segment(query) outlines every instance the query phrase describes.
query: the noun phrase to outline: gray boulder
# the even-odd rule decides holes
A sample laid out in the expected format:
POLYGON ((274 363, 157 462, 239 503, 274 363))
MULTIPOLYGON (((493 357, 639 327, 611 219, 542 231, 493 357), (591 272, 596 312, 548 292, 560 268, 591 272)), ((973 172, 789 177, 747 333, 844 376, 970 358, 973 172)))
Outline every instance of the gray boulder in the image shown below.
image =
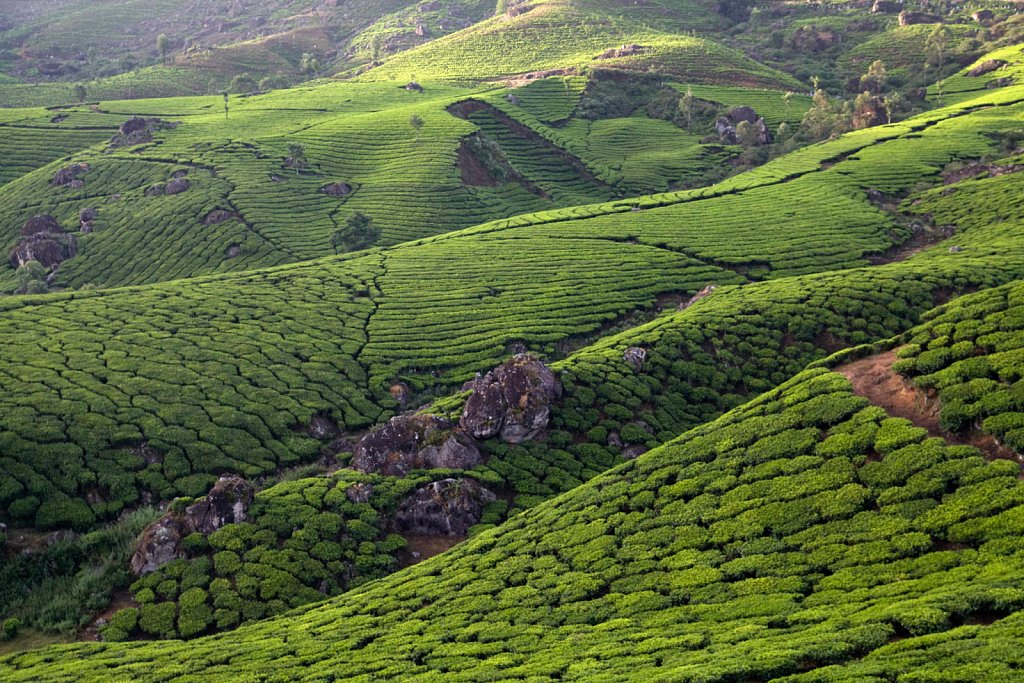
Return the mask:
POLYGON ((414 469, 469 469, 483 462, 481 454, 472 438, 461 428, 451 421, 432 415, 401 415, 394 417, 381 427, 367 434, 356 444, 351 465, 356 470, 394 476, 404 476, 414 469))
POLYGON ((228 524, 244 522, 248 519, 248 511, 254 496, 254 488, 249 482, 235 475, 228 475, 220 478, 204 499, 186 508, 185 513, 185 527, 187 532, 211 533, 228 524))
POLYGON ((393 527, 400 533, 454 537, 465 536, 469 528, 480 521, 485 505, 495 500, 497 496, 474 480, 465 478, 457 479, 450 478, 431 483, 419 489, 399 504, 393 519, 393 527))
POLYGON ((141 576, 152 572, 164 565, 182 556, 178 548, 182 535, 182 526, 177 520, 170 516, 165 516, 155 522, 144 530, 139 540, 137 548, 130 561, 130 569, 135 576, 141 576))
POLYGON ((473 392, 467 401, 459 423, 472 437, 485 439, 498 435, 507 443, 518 443, 533 438, 548 425, 551 403, 562 395, 562 386, 553 372, 540 361, 526 354, 519 354, 475 380, 472 388, 473 392))

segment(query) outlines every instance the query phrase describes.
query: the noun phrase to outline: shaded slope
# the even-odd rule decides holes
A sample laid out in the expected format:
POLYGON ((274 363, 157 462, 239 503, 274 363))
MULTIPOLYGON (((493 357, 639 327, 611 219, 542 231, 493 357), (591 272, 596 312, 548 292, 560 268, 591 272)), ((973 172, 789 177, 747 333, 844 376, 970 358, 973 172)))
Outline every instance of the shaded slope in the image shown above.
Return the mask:
MULTIPOLYGON (((971 449, 948 448, 853 395, 845 378, 822 370, 806 373, 763 398, 457 548, 445 555, 335 600, 212 639, 181 643, 71 646, 7 657, 0 666, 8 680, 96 680, 120 675, 185 681, 198 676, 244 680, 259 671, 268 680, 323 680, 336 677, 472 680, 495 676, 541 680, 619 680, 730 681, 739 677, 767 680, 860 659, 877 651, 871 665, 884 667, 887 641, 911 635, 900 649, 959 637, 952 627, 976 618, 1004 630, 1024 603, 1024 594, 1014 587, 1024 576, 1014 530, 1024 496, 1015 464, 988 464, 971 449), (872 450, 883 456, 879 462, 866 462, 872 450)), ((986 680, 1011 662, 999 654, 960 680, 986 680)))

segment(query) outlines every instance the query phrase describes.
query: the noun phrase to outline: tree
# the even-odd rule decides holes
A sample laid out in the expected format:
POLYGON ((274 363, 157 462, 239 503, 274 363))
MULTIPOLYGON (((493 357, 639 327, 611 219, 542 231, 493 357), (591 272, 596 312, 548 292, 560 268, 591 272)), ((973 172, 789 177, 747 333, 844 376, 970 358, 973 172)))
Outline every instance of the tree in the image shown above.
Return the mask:
POLYGON ((692 133, 692 124, 694 100, 695 99, 691 88, 689 86, 684 95, 680 98, 679 105, 680 112, 686 117, 687 125, 687 132, 692 133))
POLYGON ((416 132, 417 136, 418 137, 425 123, 424 119, 417 114, 412 114, 409 119, 410 124, 416 132))
POLYGON ((788 91, 782 95, 782 99, 786 108, 786 119, 789 120, 791 116, 791 112, 792 100, 795 94, 793 91, 788 91))
POLYGON ((84 102, 87 98, 88 94, 86 86, 80 83, 76 83, 73 89, 74 93, 75 101, 79 103, 84 102))
POLYGON ((30 260, 16 270, 15 277, 16 286, 15 293, 39 294, 49 291, 49 287, 46 283, 47 276, 49 275, 49 270, 39 262, 34 260, 30 260))
POLYGON ((944 24, 937 24, 928 37, 926 41, 925 47, 927 58, 927 64, 936 68, 938 78, 936 78, 937 101, 941 106, 943 97, 942 88, 942 82, 941 78, 945 63, 946 52, 949 46, 950 40, 950 35, 949 30, 944 24))
POLYGON ((495 16, 499 16, 507 13, 509 8, 509 4, 508 0, 497 0, 495 11, 495 16))
POLYGON ((876 95, 882 93, 885 89, 888 83, 888 76, 886 68, 884 64, 881 60, 875 60, 871 64, 865 74, 860 77, 860 84, 862 91, 866 91, 876 95))
MULTIPOLYGON (((801 129, 805 137, 812 141, 822 140, 847 131, 849 127, 849 107, 841 103, 834 103, 823 89, 816 87, 811 107, 804 116, 801 123, 801 129)), ((818 86, 818 79, 814 78, 814 84, 818 86)))
POLYGON ((760 144, 760 134, 758 127, 748 121, 740 121, 736 128, 736 136, 739 143, 745 147, 752 147, 760 144))
POLYGON ((912 105, 899 91, 888 94, 885 98, 885 105, 887 116, 887 123, 891 123, 894 116, 898 116, 906 114, 910 111, 912 105))
POLYGON ((245 94, 253 92, 257 89, 257 84, 251 75, 247 71, 235 76, 230 83, 229 88, 230 92, 238 94, 245 94))
POLYGON ((381 231, 372 225, 372 219, 361 212, 355 212, 347 219, 344 227, 338 229, 332 236, 331 242, 336 254, 340 251, 357 251, 369 247, 380 237, 381 231))
POLYGON ((229 94, 227 91, 223 91, 222 94, 223 98, 223 102, 225 117, 227 120, 229 109, 229 94))
POLYGON ((157 38, 156 43, 157 48, 161 56, 161 59, 166 63, 168 53, 170 52, 171 46, 169 37, 165 34, 160 33, 157 38))
POLYGON ((300 169, 306 167, 307 163, 306 158, 306 154, 304 145, 297 143, 291 143, 288 147, 288 153, 291 164, 296 170, 298 175, 300 169))
POLYGON ((268 91, 278 89, 283 89, 288 88, 290 84, 287 78, 281 74, 274 74, 276 75, 267 76, 259 81, 259 91, 268 91))
POLYGON ((314 54, 310 53, 303 53, 301 60, 300 69, 303 73, 311 75, 314 74, 320 70, 320 65, 318 60, 314 54))

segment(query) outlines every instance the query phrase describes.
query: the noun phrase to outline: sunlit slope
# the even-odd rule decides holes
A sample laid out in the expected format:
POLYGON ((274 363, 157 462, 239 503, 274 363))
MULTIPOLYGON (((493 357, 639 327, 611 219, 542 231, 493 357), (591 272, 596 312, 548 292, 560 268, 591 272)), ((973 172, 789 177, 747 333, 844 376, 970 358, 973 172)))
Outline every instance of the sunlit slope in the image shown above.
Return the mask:
POLYGON ((702 32, 722 25, 723 21, 710 4, 697 0, 676 0, 660 3, 628 4, 598 0, 547 0, 521 7, 390 58, 360 77, 365 80, 428 78, 464 79, 491 79, 546 70, 608 67, 663 72, 684 80, 758 86, 797 86, 792 77, 760 65, 741 53, 704 38, 692 37, 692 32, 702 32))
MULTIPOLYGON (((807 149, 715 188, 648 198, 646 212, 611 203, 503 222, 347 259, 328 259, 274 270, 131 289, 6 300, 0 335, 4 345, 0 451, 4 459, 3 503, 9 515, 44 526, 87 525, 132 503, 145 488, 165 497, 204 491, 220 471, 238 471, 250 476, 313 456, 320 445, 300 431, 316 413, 328 414, 344 428, 359 429, 385 417, 397 407, 386 390, 393 381, 405 381, 416 391, 442 391, 503 360, 513 342, 550 354, 559 342, 597 333, 605 325, 670 293, 685 298, 711 282, 723 285, 866 265, 865 255, 882 252, 909 233, 866 200, 865 187, 894 193, 915 186, 955 158, 984 156, 994 150, 993 131, 1018 127, 1020 114, 1007 89, 1002 106, 952 108, 895 126, 874 129, 807 149), (163 454, 162 461, 148 463, 135 453, 143 442, 163 454)), ((1001 255, 950 262, 952 273, 971 262, 980 285, 996 265, 1013 269, 1013 240, 998 245, 1001 255)))

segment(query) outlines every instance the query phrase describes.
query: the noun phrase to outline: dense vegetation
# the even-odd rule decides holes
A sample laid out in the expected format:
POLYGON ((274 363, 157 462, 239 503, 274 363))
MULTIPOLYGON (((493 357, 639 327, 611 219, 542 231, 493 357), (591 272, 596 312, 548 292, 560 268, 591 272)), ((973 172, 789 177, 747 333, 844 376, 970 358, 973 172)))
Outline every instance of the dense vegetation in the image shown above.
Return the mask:
MULTIPOLYGON (((14 5, 0 20, 0 239, 11 255, 0 280, 0 440, 0 653, 56 638, 107 641, 0 657, 2 680, 327 680, 1012 681, 1019 663, 1022 416, 1024 88, 1018 19, 1012 6, 876 5, 596 0, 373 2, 86 2, 68 11, 49 1, 14 5), (486 394, 482 373, 523 352, 545 361, 558 379, 540 431, 523 440, 471 435, 458 416, 486 394), (405 420, 441 425, 414 448, 478 448, 471 465, 397 464, 406 445, 387 444, 380 456, 396 470, 366 469, 363 444, 405 420), (444 508, 482 489, 479 507, 459 530, 435 536, 399 521, 419 494, 444 508), (255 492, 235 521, 194 521, 225 481, 255 492), (905 413, 856 374, 884 360, 885 381, 918 402, 905 413), (182 535, 161 547, 161 528, 182 535)), ((510 416, 536 409, 525 397, 510 416)))

